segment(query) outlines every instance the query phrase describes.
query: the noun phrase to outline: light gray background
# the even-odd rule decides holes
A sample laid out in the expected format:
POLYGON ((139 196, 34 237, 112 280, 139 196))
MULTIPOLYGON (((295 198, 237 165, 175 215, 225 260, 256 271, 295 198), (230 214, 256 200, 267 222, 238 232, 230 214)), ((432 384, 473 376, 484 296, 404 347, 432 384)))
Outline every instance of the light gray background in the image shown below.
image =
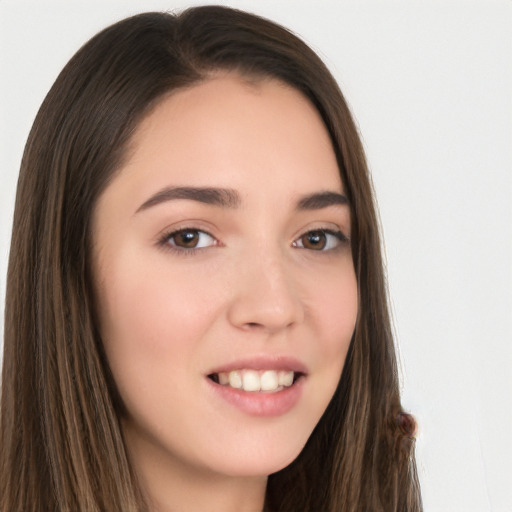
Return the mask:
MULTIPOLYGON (((359 124, 374 178, 384 232, 393 315, 400 354, 404 405, 416 415, 420 424, 417 452, 426 512, 512 512, 512 507, 512 252, 512 1, 429 1, 283 1, 241 0, 216 2, 250 10, 280 22, 302 36, 323 57, 339 81, 359 124)), ((145 10, 168 10, 209 2, 157 1, 4 1, 0 3, 0 289, 3 316, 5 276, 16 181, 22 150, 30 127, 40 103, 59 72, 78 47, 101 28, 125 16, 145 10)))

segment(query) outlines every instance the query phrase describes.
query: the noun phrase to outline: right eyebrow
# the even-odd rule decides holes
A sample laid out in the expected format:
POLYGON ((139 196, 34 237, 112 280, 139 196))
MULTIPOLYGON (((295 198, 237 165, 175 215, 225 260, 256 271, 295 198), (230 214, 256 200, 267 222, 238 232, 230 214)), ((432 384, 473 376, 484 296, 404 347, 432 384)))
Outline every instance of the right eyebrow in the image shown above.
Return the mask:
POLYGON ((226 208, 236 208, 240 206, 241 202, 240 196, 235 190, 223 188, 199 187, 165 187, 153 195, 140 206, 136 211, 136 213, 165 202, 173 200, 182 199, 194 200, 198 202, 226 208))

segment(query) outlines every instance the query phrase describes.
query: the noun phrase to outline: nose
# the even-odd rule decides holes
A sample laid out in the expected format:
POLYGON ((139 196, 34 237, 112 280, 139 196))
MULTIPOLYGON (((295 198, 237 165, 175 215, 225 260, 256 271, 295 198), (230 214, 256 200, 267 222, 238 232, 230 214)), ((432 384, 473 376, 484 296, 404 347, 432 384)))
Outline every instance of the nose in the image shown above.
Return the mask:
POLYGON ((301 323, 304 318, 304 306, 300 297, 299 291, 290 271, 287 272, 286 264, 276 258, 268 258, 255 256, 245 260, 239 267, 240 271, 236 272, 233 280, 235 284, 232 297, 228 311, 228 318, 231 324, 246 331, 261 331, 269 334, 273 334, 301 323))

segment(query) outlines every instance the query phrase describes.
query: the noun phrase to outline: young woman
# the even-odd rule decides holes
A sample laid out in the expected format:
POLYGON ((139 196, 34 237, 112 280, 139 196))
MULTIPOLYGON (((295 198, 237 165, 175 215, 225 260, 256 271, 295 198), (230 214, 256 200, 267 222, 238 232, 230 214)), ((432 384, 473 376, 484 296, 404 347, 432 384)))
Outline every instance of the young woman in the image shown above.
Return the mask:
POLYGON ((0 510, 5 511, 362 511, 418 511, 422 509, 413 453, 415 421, 401 410, 375 209, 362 147, 346 104, 332 76, 314 53, 287 30, 259 17, 223 7, 200 7, 177 14, 147 13, 119 22, 94 37, 69 61, 44 101, 27 142, 18 187, 7 287, 5 343, 2 382, 0 457, 0 510))

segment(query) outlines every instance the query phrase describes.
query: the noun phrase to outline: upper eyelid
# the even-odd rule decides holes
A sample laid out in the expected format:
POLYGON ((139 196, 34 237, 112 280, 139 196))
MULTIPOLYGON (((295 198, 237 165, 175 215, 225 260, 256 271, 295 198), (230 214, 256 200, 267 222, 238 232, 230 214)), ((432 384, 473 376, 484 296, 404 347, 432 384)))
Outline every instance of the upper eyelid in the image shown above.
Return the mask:
POLYGON ((294 240, 296 240, 308 233, 318 231, 322 231, 326 233, 334 235, 338 234, 342 235, 345 239, 350 240, 350 236, 345 229, 342 228, 338 225, 334 223, 327 223, 330 225, 326 227, 325 223, 321 223, 317 226, 311 227, 300 231, 294 236, 294 240))
POLYGON ((207 234, 213 238, 217 239, 217 237, 212 233, 216 230, 209 227, 204 226, 205 223, 201 221, 192 221, 189 223, 186 222, 182 223, 176 223, 161 230, 159 232, 155 237, 155 241, 161 240, 163 238, 167 238, 183 231, 196 231, 207 234))
POLYGON ((195 231, 206 235, 210 237, 218 243, 218 238, 210 232, 205 229, 194 227, 181 227, 179 228, 174 228, 166 231, 164 230, 161 235, 158 236, 157 240, 163 242, 176 235, 182 232, 187 231, 195 231))

